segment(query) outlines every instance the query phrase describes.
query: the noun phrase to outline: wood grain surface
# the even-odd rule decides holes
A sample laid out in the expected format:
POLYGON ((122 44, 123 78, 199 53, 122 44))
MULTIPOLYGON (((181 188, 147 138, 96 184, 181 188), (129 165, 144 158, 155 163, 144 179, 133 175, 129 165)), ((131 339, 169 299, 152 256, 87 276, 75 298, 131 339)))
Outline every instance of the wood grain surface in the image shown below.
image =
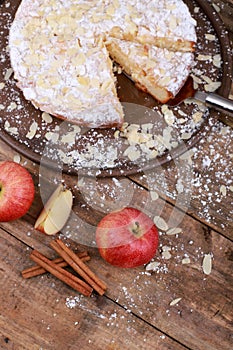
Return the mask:
MULTIPOLYGON (((207 137, 182 157, 171 163, 158 169, 128 177, 99 179, 85 178, 63 174, 48 169, 44 169, 18 154, 1 140, 0 143, 0 161, 7 159, 16 160, 30 171, 33 177, 36 193, 32 206, 27 214, 19 220, 0 224, 0 350, 7 350, 143 350, 231 350, 233 342, 233 279, 232 275, 233 259, 233 243, 232 176, 233 155, 232 128, 219 121, 212 129, 207 137), (88 250, 91 259, 87 264, 108 286, 105 296, 98 296, 95 292, 90 298, 84 297, 49 274, 25 280, 21 275, 22 270, 33 265, 29 257, 32 249, 37 249, 51 259, 57 255, 48 245, 53 237, 46 236, 35 230, 33 226, 45 202, 61 178, 72 190, 75 196, 72 216, 66 226, 59 235, 72 249, 88 250), (150 271, 144 266, 133 269, 122 269, 107 264, 100 256, 95 246, 94 237, 96 226, 105 213, 124 205, 129 205, 144 210, 152 219, 156 216, 162 217, 169 228, 180 227, 180 234, 170 235, 160 227, 160 245, 154 260, 158 264, 154 271, 150 271), (212 270, 208 276, 203 271, 203 259, 209 253, 212 259, 212 270), (164 253, 167 248, 170 253, 169 259, 164 253)), ((232 40, 233 30, 232 14, 233 10, 233 1, 211 0, 218 8, 232 40)), ((233 96, 233 88, 229 96, 233 96)))

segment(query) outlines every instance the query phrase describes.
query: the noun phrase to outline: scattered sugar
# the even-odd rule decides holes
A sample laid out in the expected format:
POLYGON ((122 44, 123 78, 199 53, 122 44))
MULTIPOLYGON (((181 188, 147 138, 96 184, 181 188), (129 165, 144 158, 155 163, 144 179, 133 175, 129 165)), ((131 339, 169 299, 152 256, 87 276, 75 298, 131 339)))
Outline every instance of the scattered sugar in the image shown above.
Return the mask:
MULTIPOLYGON (((200 206, 198 214, 207 221, 214 224, 217 223, 216 219, 211 213, 211 208, 216 208, 217 203, 221 203, 231 190, 231 193, 233 190, 231 175, 232 168, 229 159, 232 160, 232 150, 230 150, 230 145, 229 136, 231 132, 231 128, 223 126, 220 122, 213 129, 213 133, 221 133, 222 141, 222 146, 226 151, 226 159, 221 159, 221 145, 217 145, 211 142, 211 133, 208 140, 210 147, 208 154, 203 155, 204 148, 204 143, 201 142, 197 147, 183 155, 181 158, 196 161, 201 160, 201 164, 194 165, 194 177, 190 183, 195 187, 194 199, 198 199, 200 206), (213 175, 215 179, 210 179, 207 170, 211 171, 214 167, 219 169, 213 175), (213 183, 217 183, 218 187, 216 192, 212 191, 213 183)), ((161 223, 160 217, 160 225, 159 229, 167 234, 161 237, 170 236, 169 245, 162 245, 160 255, 156 261, 149 263, 145 268, 145 273, 140 272, 135 279, 146 278, 144 288, 154 277, 158 283, 169 274, 169 259, 175 259, 182 265, 182 268, 188 268, 188 264, 195 263, 203 269, 204 274, 209 275, 212 270, 212 254, 203 254, 203 247, 195 247, 195 240, 189 240, 185 245, 182 240, 182 246, 175 242, 181 232, 181 228, 170 228, 165 220, 161 223), (191 248, 194 255, 186 256, 186 247, 188 252, 191 248), (169 258, 164 260, 164 255, 169 258), (202 264, 199 258, 203 259, 202 264)), ((78 307, 93 314, 93 310, 86 304, 81 296, 68 297, 65 302, 68 309, 72 309, 78 307)), ((123 292, 126 302, 125 308, 129 314, 133 308, 139 307, 140 304, 134 299, 127 288, 123 286, 121 290, 123 292)), ((100 310, 95 310, 94 315, 101 319, 109 319, 109 326, 116 325, 116 321, 119 317, 115 311, 109 315, 102 314, 100 310)), ((183 118, 178 120, 176 118, 167 119, 166 122, 169 126, 174 126, 186 124, 187 120, 187 115, 185 111, 178 111, 183 118)), ((195 74, 197 74, 196 83, 205 86, 212 84, 212 79, 208 80, 206 74, 196 69, 195 74)), ((219 54, 213 55, 200 56, 202 61, 208 61, 217 69, 221 60, 219 54)), ((190 128, 196 128, 195 123, 202 121, 203 112, 198 109, 191 115, 195 124, 190 123, 190 128)), ((5 130, 10 133, 18 136, 18 128, 11 125, 11 119, 5 125, 5 130)), ((143 132, 147 137, 151 132, 151 127, 146 124, 138 125, 138 131, 143 132)), ((41 116, 44 122, 50 124, 53 122, 53 118, 48 115, 41 116)), ((16 102, 12 101, 5 105, 1 108, 9 108, 11 102, 13 104, 12 112, 18 105, 16 102)), ((182 184, 177 181, 177 192, 181 194, 184 190, 182 184)), ((158 193, 152 190, 151 199, 156 201, 158 193)), ((6 80, 10 79, 12 72, 6 70, 5 75, 6 80)), ((114 179, 115 184, 121 188, 121 184, 118 179, 114 179)), ((206 38, 210 41, 214 40, 214 36, 206 35, 206 38)), ((230 221, 232 213, 230 211, 225 222, 230 221)), ((129 145, 132 140, 125 137, 125 140, 129 145)), ((5 83, 1 83, 2 89, 5 89, 5 83)), ((195 12, 198 13, 200 9, 195 7, 195 12)), ((175 303, 179 297, 170 302, 175 303)), ((182 134, 190 132, 182 130, 182 134)), ((218 81, 213 87, 219 86, 218 81)), ((56 136, 55 141, 52 136, 49 138, 56 142, 56 136)), ((172 194, 176 198, 177 193, 172 194)), ((118 138, 121 131, 118 131, 118 138)), ((52 135, 56 131, 51 131, 52 135)), ((149 301, 152 305, 154 301, 149 301)), ((169 315, 170 311, 165 311, 169 315)), ((28 231, 28 235, 32 234, 28 231)))
MULTIPOLYGON (((20 133, 18 127, 11 125, 11 119, 16 118, 21 121, 14 113, 13 117, 8 114, 6 117, 9 124, 4 129, 17 139, 22 138, 21 142, 28 147, 33 147, 35 153, 39 153, 43 152, 46 141, 51 141, 60 149, 57 153, 57 157, 72 169, 87 168, 102 168, 106 169, 127 167, 130 161, 138 164, 147 162, 154 159, 168 150, 172 150, 175 147, 183 140, 189 140, 203 122, 205 117, 202 110, 203 106, 194 103, 194 110, 192 114, 189 113, 188 104, 183 105, 178 108, 170 108, 165 105, 161 107, 157 106, 155 108, 164 118, 166 125, 161 132, 155 134, 156 129, 161 129, 160 125, 154 125, 151 120, 141 123, 136 124, 138 129, 131 132, 122 132, 122 130, 114 130, 113 133, 117 140, 119 147, 114 150, 115 144, 107 135, 99 137, 99 135, 96 143, 96 136, 91 132, 89 138, 85 138, 87 145, 87 150, 80 151, 76 145, 83 139, 82 130, 76 130, 60 136, 55 128, 56 119, 47 113, 38 114, 38 131, 30 130, 31 123, 25 124, 28 129, 20 133), (37 138, 38 142, 35 147, 33 142, 33 138, 37 138), (65 152, 63 149, 63 142, 68 148, 65 152), (113 147, 110 155, 108 151, 109 147, 113 147), (51 127, 46 131, 46 123, 51 127), (71 150, 73 144, 75 149, 71 150), (104 144, 108 145, 104 148, 104 144)), ((216 46, 213 52, 206 54, 205 41, 202 47, 197 46, 197 59, 193 71, 197 87, 211 91, 215 89, 219 86, 219 69, 221 66, 221 57, 220 50, 215 33, 208 21, 205 21, 206 32, 205 37, 206 42, 215 42, 216 46), (203 62, 208 64, 208 73, 203 67, 203 62)), ((3 71, 3 78, 4 82, 0 82, 0 87, 4 92, 7 87, 5 82, 10 82, 11 86, 11 100, 7 104, 3 103, 0 104, 0 109, 8 109, 12 110, 22 108, 22 103, 19 96, 14 89, 13 73, 12 68, 8 67, 3 71)), ((204 16, 199 7, 195 7, 193 14, 204 21, 204 16)), ((1 60, 5 62, 9 54, 7 47, 1 54, 1 60)), ((46 154, 49 158, 54 158, 53 150, 49 149, 46 154)), ((9 13, 8 18, 5 24, 8 28, 12 19, 9 13)), ((128 121, 126 129, 130 130, 131 127, 134 123, 128 121)), ((25 111, 25 120, 31 116, 25 111)), ((178 184, 178 191, 182 192, 182 188, 178 184)))

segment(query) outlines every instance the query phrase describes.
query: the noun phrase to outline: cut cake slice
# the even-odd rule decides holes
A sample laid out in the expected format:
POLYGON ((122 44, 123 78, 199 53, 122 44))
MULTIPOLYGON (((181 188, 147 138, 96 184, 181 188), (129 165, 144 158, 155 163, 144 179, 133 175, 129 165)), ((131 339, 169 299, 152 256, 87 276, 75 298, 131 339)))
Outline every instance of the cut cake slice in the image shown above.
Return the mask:
POLYGON ((176 95, 184 84, 188 77, 191 68, 194 62, 194 54, 191 52, 170 51, 165 48, 163 49, 155 46, 136 44, 132 42, 115 39, 112 39, 107 42, 107 48, 111 56, 123 69, 142 90, 148 92, 157 100, 162 103, 165 103, 176 95))

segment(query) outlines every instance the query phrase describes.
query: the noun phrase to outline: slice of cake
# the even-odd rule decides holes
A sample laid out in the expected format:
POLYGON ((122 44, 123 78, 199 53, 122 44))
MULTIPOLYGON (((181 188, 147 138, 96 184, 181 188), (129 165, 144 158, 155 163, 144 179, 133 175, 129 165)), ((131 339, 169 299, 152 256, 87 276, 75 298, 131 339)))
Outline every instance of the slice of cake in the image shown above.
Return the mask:
POLYGON ((157 100, 162 103, 165 103, 176 95, 184 84, 188 77, 194 62, 194 54, 191 52, 170 51, 165 48, 163 49, 155 46, 136 44, 132 42, 115 39, 110 39, 107 44, 107 48, 112 58, 118 63, 119 63, 125 72, 132 77, 132 78, 142 90, 148 92, 157 100))
POLYGON ((183 83, 188 72, 196 38, 195 29, 195 23, 191 16, 187 7, 181 0, 102 0, 22 0, 17 12, 9 33, 9 46, 11 62, 18 87, 22 90, 25 98, 29 100, 38 108, 60 118, 82 125, 90 127, 105 127, 121 126, 123 122, 123 110, 116 93, 115 80, 112 71, 112 63, 109 57, 109 50, 113 58, 145 89, 162 102, 175 95, 183 83), (180 58, 184 72, 176 65, 180 58), (190 51, 182 55, 181 51, 190 51))

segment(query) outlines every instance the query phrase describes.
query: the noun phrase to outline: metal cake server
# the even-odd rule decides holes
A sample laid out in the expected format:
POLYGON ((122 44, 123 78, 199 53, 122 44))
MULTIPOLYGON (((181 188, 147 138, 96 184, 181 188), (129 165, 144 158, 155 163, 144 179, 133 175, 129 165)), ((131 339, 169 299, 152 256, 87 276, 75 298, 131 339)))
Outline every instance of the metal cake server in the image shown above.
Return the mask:
POLYGON ((221 96, 215 93, 207 93, 199 91, 196 91, 194 94, 193 98, 202 102, 208 107, 213 108, 221 112, 225 113, 233 118, 233 100, 228 99, 221 96))

